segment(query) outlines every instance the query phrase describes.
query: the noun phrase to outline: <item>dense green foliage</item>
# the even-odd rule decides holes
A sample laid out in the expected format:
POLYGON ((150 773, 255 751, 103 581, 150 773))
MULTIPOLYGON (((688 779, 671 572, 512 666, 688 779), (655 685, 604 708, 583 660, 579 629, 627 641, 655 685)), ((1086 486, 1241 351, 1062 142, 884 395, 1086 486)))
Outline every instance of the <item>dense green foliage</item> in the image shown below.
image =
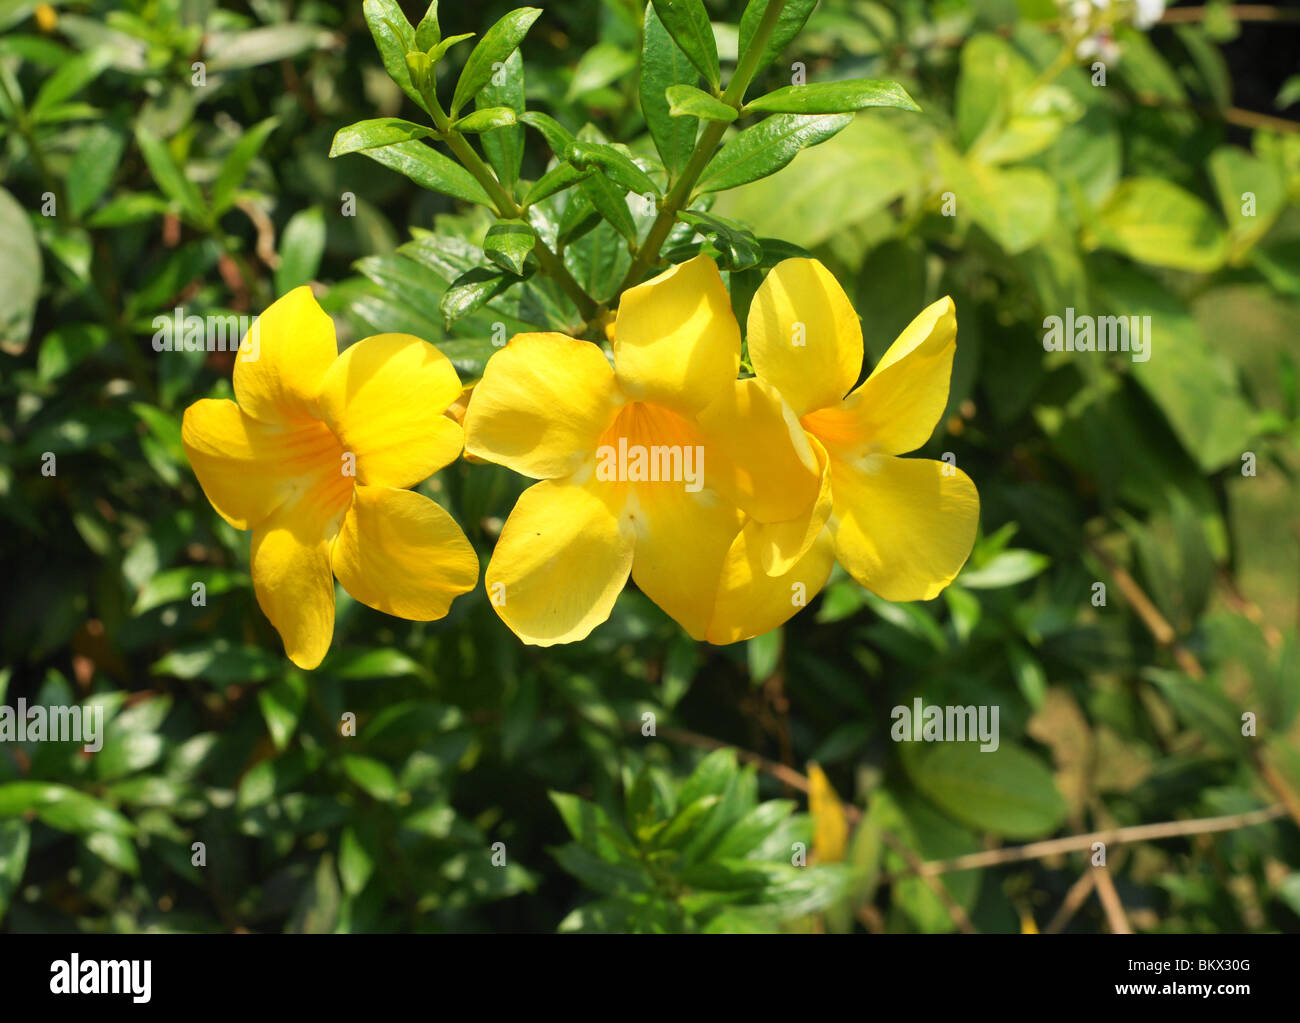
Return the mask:
MULTIPOLYGON (((0 0, 0 482, 5 592, 0 619, 0 703, 102 704, 109 725, 100 754, 59 743, 0 744, 0 917, 6 930, 668 930, 825 929, 952 930, 964 917, 992 932, 1050 918, 1086 864, 1080 854, 943 875, 948 899, 909 873, 911 856, 939 860, 999 844, 1157 821, 1234 814, 1300 798, 1296 473, 1300 471, 1300 132, 1239 125, 1226 55, 1250 42, 1223 6, 1179 25, 1117 26, 1102 85, 1074 24, 1040 0, 821 0, 790 0, 767 37, 766 4, 576 0, 508 13, 506 5, 445 5, 440 25, 390 0, 358 4, 141 0, 44 5, 0 0), (544 650, 522 646, 497 618, 481 585, 431 625, 385 617, 339 594, 334 648, 317 672, 294 670, 250 589, 247 535, 230 528, 204 500, 180 446, 180 413, 198 396, 229 396, 232 353, 154 351, 155 316, 255 314, 290 288, 313 281, 344 342, 396 330, 434 341, 471 382, 506 330, 569 330, 599 338, 604 308, 656 262, 644 245, 704 135, 721 145, 657 240, 671 262, 708 251, 725 271, 740 323, 767 266, 806 249, 832 267, 861 314, 870 367, 917 311, 951 293, 960 324, 949 406, 924 455, 951 454, 980 487, 982 531, 967 570, 936 601, 890 605, 842 574, 783 629, 725 649, 695 643, 631 586, 589 640, 544 650), (891 708, 915 700, 1000 707, 1001 747, 891 742, 891 708), (1151 317, 1150 356, 1044 350, 1045 319, 1067 313, 1151 317), (818 762, 853 813, 842 858, 833 844, 834 800, 813 820, 789 773, 818 762), (726 88, 755 33, 769 43, 741 66, 754 82, 742 97, 726 88), (489 194, 457 148, 480 154, 506 195, 489 194)), ((1300 832, 1283 817, 1223 834, 1109 848, 1108 868, 1135 930, 1300 930, 1300 832)), ((502 467, 458 462, 419 488, 451 511, 485 559, 524 481, 502 467)), ((1104 931, 1102 908, 1090 902, 1069 927, 1104 931)))

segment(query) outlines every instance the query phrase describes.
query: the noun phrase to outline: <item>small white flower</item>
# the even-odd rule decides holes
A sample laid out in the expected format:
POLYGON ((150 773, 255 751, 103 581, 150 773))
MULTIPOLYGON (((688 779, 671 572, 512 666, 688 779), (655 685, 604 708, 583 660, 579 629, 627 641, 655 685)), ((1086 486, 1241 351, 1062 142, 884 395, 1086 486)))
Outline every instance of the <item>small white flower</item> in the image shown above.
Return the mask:
POLYGON ((1133 22, 1136 27, 1145 30, 1155 25, 1162 17, 1166 7, 1165 0, 1135 0, 1135 9, 1133 15, 1133 22))

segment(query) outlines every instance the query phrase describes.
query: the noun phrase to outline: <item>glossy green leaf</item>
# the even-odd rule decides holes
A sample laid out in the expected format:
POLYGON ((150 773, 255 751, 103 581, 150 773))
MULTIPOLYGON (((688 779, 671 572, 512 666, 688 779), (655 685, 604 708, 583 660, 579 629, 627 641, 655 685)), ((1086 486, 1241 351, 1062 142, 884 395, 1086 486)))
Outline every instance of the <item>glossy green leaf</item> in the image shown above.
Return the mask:
POLYGON ((483 245, 484 254, 495 264, 516 275, 523 275, 525 259, 532 250, 536 242, 536 233, 529 225, 520 221, 498 221, 487 232, 483 245))
POLYGON ((612 146, 575 140, 566 154, 567 161, 581 170, 596 168, 608 178, 625 189, 640 195, 652 195, 659 198, 659 190, 651 178, 624 153, 612 146))
POLYGON ((719 99, 691 85, 675 85, 669 87, 666 92, 670 116, 674 118, 690 117, 718 121, 729 122, 734 121, 738 115, 738 110, 719 99))
POLYGON ((746 112, 757 111, 814 114, 850 112, 872 107, 890 107, 914 111, 921 110, 896 81, 858 79, 845 81, 788 86, 756 98, 745 105, 746 112))
POLYGON ((380 54, 382 62, 389 75, 413 102, 428 113, 428 105, 413 84, 406 60, 407 53, 416 49, 415 32, 396 0, 364 0, 363 10, 366 21, 380 54))
POLYGON ((720 71, 718 54, 710 18, 702 0, 652 0, 654 8, 662 24, 678 46, 714 90, 720 86, 720 71))
POLYGON ((415 29, 414 39, 416 48, 427 51, 438 44, 441 40, 441 30, 438 18, 438 0, 431 0, 424 14, 415 29))
POLYGON ((593 172, 580 170, 567 163, 561 163, 542 176, 527 192, 524 199, 524 205, 530 206, 570 187, 589 176, 593 172))
MULTIPOLYGON (((480 107, 504 107, 513 111, 517 120, 525 109, 525 82, 523 60, 520 51, 516 49, 476 96, 476 104, 480 107)), ((480 139, 484 152, 502 184, 511 191, 520 173, 524 150, 524 129, 517 123, 512 126, 499 128, 483 133, 480 139)))
POLYGON ((789 164, 800 151, 825 141, 844 129, 852 120, 852 114, 809 116, 790 114, 776 114, 743 131, 729 142, 716 154, 703 173, 698 185, 700 191, 719 191, 733 188, 770 175, 789 164))
POLYGON ((339 130, 335 135, 328 156, 334 157, 378 147, 393 145, 397 143, 422 139, 436 134, 433 128, 398 118, 377 118, 357 122, 339 130))
POLYGON ((518 278, 498 268, 476 267, 464 273, 453 282, 438 304, 447 326, 469 314, 503 292, 518 278))
POLYGON ((694 148, 698 129, 698 120, 690 117, 673 117, 666 91, 678 86, 693 86, 698 80, 698 73, 663 25, 651 2, 645 8, 645 16, 639 93, 641 108, 652 138, 670 177, 676 177, 686 165, 694 148))
POLYGON ((387 146, 364 150, 363 155, 406 176, 422 187, 449 195, 455 198, 491 207, 491 199, 471 174, 457 163, 422 142, 410 141, 387 146))
POLYGON ((503 69, 509 56, 519 45, 534 22, 542 13, 540 9, 524 7, 512 11, 499 20, 485 33, 468 58, 457 83, 450 112, 453 117, 489 82, 493 74, 503 69))
MULTIPOLYGON (((817 0, 786 0, 779 14, 775 25, 755 65, 756 71, 760 71, 772 63, 800 32, 817 4, 817 0)), ((754 41, 770 0, 750 0, 742 15, 739 28, 739 55, 744 59, 754 41)))
POLYGON ((516 125, 516 113, 508 107, 483 107, 453 122, 453 128, 464 133, 479 133, 516 125))

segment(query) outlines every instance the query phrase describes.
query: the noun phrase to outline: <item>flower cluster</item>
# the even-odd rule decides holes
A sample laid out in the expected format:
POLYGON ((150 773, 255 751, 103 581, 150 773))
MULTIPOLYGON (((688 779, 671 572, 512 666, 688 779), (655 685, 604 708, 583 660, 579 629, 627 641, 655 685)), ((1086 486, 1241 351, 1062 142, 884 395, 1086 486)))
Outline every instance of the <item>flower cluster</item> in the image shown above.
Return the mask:
POLYGON ((463 534, 442 508, 408 489, 464 452, 538 480, 519 498, 500 535, 484 577, 492 603, 502 620, 525 642, 542 646, 580 640, 605 621, 628 578, 695 639, 724 644, 752 637, 783 624, 824 585, 836 560, 860 583, 890 601, 929 600, 953 580, 971 552, 980 504, 972 481, 951 463, 898 457, 924 445, 945 407, 957 333, 954 304, 945 297, 918 315, 859 386, 864 350, 859 320, 835 278, 815 259, 788 259, 771 270, 752 301, 746 330, 754 376, 740 379, 741 334, 717 265, 703 254, 625 292, 611 329, 612 360, 595 344, 556 333, 520 333, 489 360, 469 399, 462 429, 446 412, 462 393, 454 368, 430 344, 402 334, 365 338, 336 357, 331 323, 304 288, 277 301, 258 322, 262 360, 235 366, 235 402, 203 400, 186 411, 183 441, 201 484, 217 511, 236 527, 253 529, 252 568, 257 598, 297 664, 314 667, 328 648, 332 626, 332 573, 357 600, 400 617, 427 621, 445 615, 452 599, 476 585, 478 561, 463 534))

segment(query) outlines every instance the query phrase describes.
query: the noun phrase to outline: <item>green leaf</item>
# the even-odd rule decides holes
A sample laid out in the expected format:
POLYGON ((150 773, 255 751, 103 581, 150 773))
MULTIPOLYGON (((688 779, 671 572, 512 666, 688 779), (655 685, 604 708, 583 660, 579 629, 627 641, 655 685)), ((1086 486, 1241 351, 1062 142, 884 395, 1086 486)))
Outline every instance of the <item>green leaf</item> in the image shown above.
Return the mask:
POLYGON ((480 133, 499 128, 516 125, 516 112, 508 107, 482 107, 454 122, 452 126, 457 132, 480 133))
POLYGON ((593 172, 580 170, 567 163, 560 163, 549 171, 530 188, 524 199, 524 206, 531 206, 587 178, 593 172))
MULTIPOLYGON (((817 0, 786 0, 777 19, 776 24, 755 66, 756 73, 770 65, 799 33, 816 6, 817 0)), ((750 0, 740 20, 738 54, 743 61, 754 41, 754 38, 770 0, 750 0)))
POLYGON ((46 80, 37 93, 28 111, 28 117, 34 122, 41 122, 55 109, 78 93, 110 66, 112 57, 104 50, 92 50, 62 64, 57 71, 46 80))
POLYGON ((296 213, 289 219, 280 237, 279 249, 280 263, 274 272, 276 295, 281 296, 296 287, 311 282, 318 275, 326 241, 326 226, 322 207, 314 206, 296 213))
POLYGON ((568 151, 574 140, 573 134, 551 116, 537 111, 528 111, 518 118, 521 122, 532 127, 542 134, 553 154, 560 160, 564 160, 568 151))
POLYGON ((452 283, 438 303, 448 329, 457 320, 471 313, 505 291, 518 277, 497 268, 477 267, 462 274, 452 283))
POLYGON ((406 54, 416 48, 415 31, 409 23, 396 0, 364 0, 363 9, 365 18, 380 54, 384 66, 389 75, 417 106, 429 113, 428 105, 413 84, 406 61, 406 54))
POLYGON ((682 51, 715 91, 720 87, 720 71, 717 47, 708 13, 701 0, 652 0, 654 8, 662 24, 682 51))
POLYGON ((195 594, 194 585, 202 583, 206 598, 248 586, 249 582, 248 576, 243 573, 208 567, 190 566, 159 572, 151 576, 142 588, 131 611, 132 615, 139 615, 163 605, 180 601, 190 603, 195 594))
POLYGON ((731 122, 737 118, 738 112, 735 108, 715 97, 691 85, 679 85, 668 86, 666 93, 670 116, 674 118, 690 117, 716 121, 731 122))
POLYGON ((249 166, 278 124, 278 118, 272 117, 260 122, 245 132, 226 157, 213 187, 212 206, 215 215, 220 215, 233 204, 235 191, 243 182, 249 166))
POLYGON ((1024 549, 1011 549, 999 553, 987 563, 977 568, 968 566, 957 579, 962 585, 972 589, 992 589, 1012 586, 1040 574, 1051 562, 1047 555, 1024 549))
POLYGON ((608 178, 626 190, 642 195, 660 196, 659 190, 651 178, 624 153, 612 146, 592 142, 574 141, 565 155, 568 162, 580 169, 598 168, 608 178))
POLYGON ((289 670, 272 684, 258 691, 258 701, 276 750, 283 751, 297 729, 307 698, 307 680, 305 675, 299 671, 289 670))
POLYGON ((288 22, 235 32, 210 32, 203 43, 209 72, 224 72, 244 69, 279 61, 305 52, 324 48, 330 42, 331 32, 319 26, 305 23, 288 22))
POLYGON ((903 760, 916 788, 954 819, 980 829, 1017 839, 1037 838, 1053 832, 1063 820, 1068 808, 1054 785, 1051 773, 1036 757, 1018 747, 1003 741, 995 751, 982 752, 978 741, 938 743, 933 750, 920 750, 903 760))
MULTIPOLYGON (((471 32, 455 35, 443 39, 429 50, 425 64, 430 75, 438 63, 450 48, 472 37, 476 34, 471 32)), ((408 68, 412 56, 408 53, 408 68)))
POLYGON ((418 140, 435 134, 435 129, 398 118, 378 118, 357 122, 341 129, 335 134, 329 154, 330 158, 373 148, 387 146, 406 141, 418 140))
POLYGON ((206 220, 207 216, 204 204, 197 188, 185 175, 173 158, 168 146, 148 130, 142 122, 137 122, 135 132, 137 143, 155 182, 164 195, 179 206, 182 213, 192 221, 202 225, 206 220))
POLYGON ((342 759, 342 767, 349 778, 373 798, 385 802, 390 802, 397 799, 401 791, 397 779, 386 764, 373 758, 356 755, 345 755, 342 759))
POLYGON ((438 19, 438 0, 431 0, 424 15, 415 30, 414 40, 416 48, 427 51, 438 44, 441 40, 441 30, 438 19))
POLYGON ((338 870, 344 889, 348 895, 355 897, 363 891, 373 873, 375 865, 375 857, 366 847, 353 826, 345 828, 340 838, 338 857, 338 870))
POLYGON ((761 111, 812 114, 850 112, 872 107, 890 107, 919 112, 920 108, 897 82, 882 80, 857 79, 845 81, 788 86, 759 97, 746 104, 745 111, 761 111))
POLYGON ((127 836, 134 832, 134 827, 129 820, 94 797, 65 785, 34 781, 23 781, 0 784, 0 818, 21 816, 32 811, 42 822, 55 829, 75 834, 90 834, 100 831, 127 836))
POLYGON ((524 262, 536 243, 536 234, 532 227, 520 221, 498 221, 487 232, 483 245, 485 255, 495 264, 516 275, 522 275, 524 271, 524 262))
MULTIPOLYGON (((710 253, 724 270, 741 270, 757 266, 762 262, 764 255, 763 247, 749 230, 737 222, 711 214, 693 211, 683 211, 678 214, 679 219, 695 227, 697 231, 711 240, 713 249, 710 253)), ((762 638, 758 636, 751 644, 762 638)))
POLYGON ((675 178, 685 167, 693 151, 698 131, 698 120, 690 117, 673 116, 666 92, 674 87, 683 86, 693 87, 698 80, 698 73, 663 25, 651 2, 645 9, 644 32, 639 90, 641 108, 652 138, 671 179, 675 178))
POLYGON ((1156 685, 1184 724, 1205 738, 1220 754, 1235 760, 1243 756, 1246 743, 1241 731, 1242 723, 1240 710, 1228 697, 1218 690, 1211 679, 1193 679, 1174 671, 1146 667, 1141 674, 1156 685))
POLYGON ((739 133, 718 152, 706 168, 698 184, 699 192, 722 191, 765 177, 788 165, 800 151, 825 141, 844 129, 854 118, 846 114, 807 116, 792 114, 777 114, 739 133))
POLYGON ((710 859, 743 859, 756 849, 796 810, 796 804, 789 800, 770 800, 753 809, 726 830, 718 842, 710 851, 710 859))
POLYGON ((363 155, 403 174, 422 187, 491 208, 491 199, 471 174, 457 163, 420 141, 410 141, 362 151, 363 155))
POLYGON ((0 236, 5 240, 0 249, 0 350, 17 355, 25 350, 31 333, 32 321, 41 286, 42 260, 38 242, 25 211, 7 190, 0 188, 0 236))
POLYGON ((1139 262, 1193 272, 1209 273, 1221 266, 1227 257, 1227 239, 1219 223, 1208 206, 1195 196, 1169 181, 1159 178, 1133 178, 1123 181, 1097 216, 1093 224, 1093 244, 1116 250, 1139 262))
POLYGON ((457 83, 450 112, 453 118, 489 82, 493 73, 501 68, 526 35, 530 27, 542 12, 536 8, 524 7, 512 11, 499 20, 487 31, 471 53, 457 83))
POLYGON ((126 143, 126 134, 109 124, 99 123, 91 127, 86 133, 68 169, 66 184, 68 202, 73 214, 79 218, 96 203, 106 192, 120 164, 126 143))
POLYGON ((49 332, 42 338, 37 363, 37 375, 44 382, 52 382, 73 368, 85 358, 103 349, 110 337, 107 328, 100 323, 66 324, 49 332))
POLYGON ((3 922, 14 893, 18 888, 25 870, 30 844, 30 826, 23 820, 8 819, 0 821, 0 922, 3 922))
POLYGON ((1225 146, 1215 150, 1209 157, 1208 168, 1237 253, 1247 249, 1268 232, 1285 207, 1287 198, 1285 184, 1280 173, 1273 165, 1238 147, 1225 146))
POLYGON ((621 79, 636 68, 637 60, 635 55, 622 47, 612 43, 598 43, 583 54, 574 70, 565 98, 569 102, 621 79))
MULTIPOLYGON (((517 119, 525 111, 525 83, 523 62, 521 52, 516 49, 482 89, 476 99, 476 105, 483 107, 505 107, 513 111, 517 119)), ((508 191, 512 191, 520 173, 524 150, 524 131, 520 124, 483 133, 481 137, 483 149, 498 178, 508 191)))

